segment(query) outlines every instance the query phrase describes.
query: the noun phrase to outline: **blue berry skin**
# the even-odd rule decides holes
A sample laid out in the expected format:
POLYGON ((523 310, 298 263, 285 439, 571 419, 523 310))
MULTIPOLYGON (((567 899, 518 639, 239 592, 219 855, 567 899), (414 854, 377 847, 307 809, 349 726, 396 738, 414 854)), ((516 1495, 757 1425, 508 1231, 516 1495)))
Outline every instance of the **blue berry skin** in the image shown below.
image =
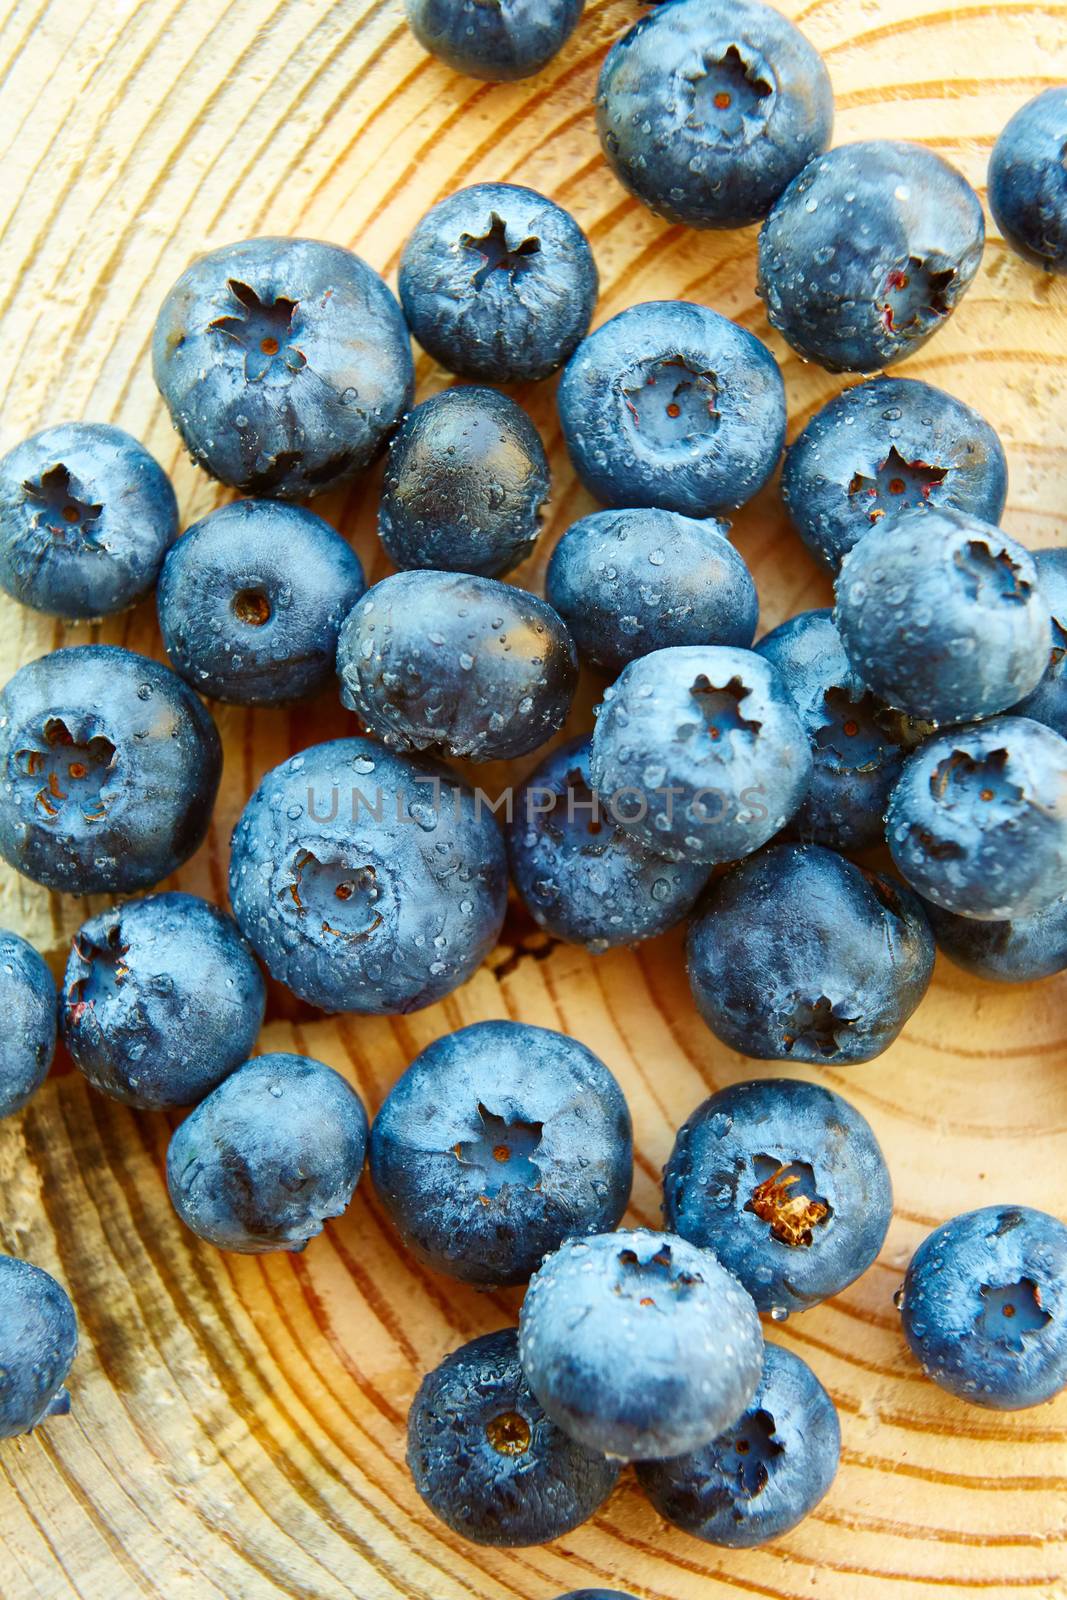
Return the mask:
POLYGON ((314 1058, 275 1052, 252 1059, 232 1073, 182 1122, 171 1138, 167 1156, 167 1184, 176 1212, 193 1233, 222 1249, 251 1255, 279 1250, 299 1252, 322 1231, 324 1221, 341 1215, 349 1204, 363 1168, 367 1142, 367 1116, 360 1098, 339 1073, 314 1058))
POLYGON ((622 1591, 598 1589, 583 1589, 578 1591, 572 1591, 565 1595, 558 1597, 558 1600, 636 1600, 633 1596, 622 1591))
POLYGON ((593 953, 655 937, 673 926, 691 910, 708 878, 708 867, 684 861, 675 864, 652 854, 615 821, 609 807, 591 788, 589 738, 577 738, 552 751, 518 791, 506 834, 512 877, 518 891, 538 925, 557 938, 585 946, 593 953))
POLYGON ((154 885, 182 864, 205 838, 221 774, 222 754, 218 732, 208 711, 178 676, 159 663, 117 646, 85 645, 58 650, 23 666, 0 693, 0 855, 19 872, 51 889, 74 894, 129 892, 154 885))
POLYGON ((1031 552, 1037 571, 1040 590, 1051 616, 1051 627, 1048 658, 1044 674, 1035 689, 1011 709, 1013 714, 1028 717, 1045 724, 1063 737, 1067 737, 1067 549, 1047 548, 1031 552))
POLYGON ((390 447, 378 518, 379 535, 390 558, 401 569, 423 568, 467 572, 499 578, 531 555, 541 528, 541 514, 550 490, 549 466, 538 431, 520 406, 500 392, 488 388, 462 387, 446 390, 415 407, 404 420, 390 447))
POLYGON ((1010 920, 976 920, 946 910, 932 902, 925 902, 924 906, 939 948, 954 963, 966 971, 986 980, 1010 983, 1027 983, 1053 975, 1067 968, 1067 900, 1066 896, 1032 915, 1010 920))
POLYGON ((679 645, 718 644, 748 647, 753 641, 759 609, 756 587, 745 562, 727 538, 729 524, 713 519, 702 521, 654 508, 597 512, 573 523, 555 546, 546 575, 546 596, 570 629, 582 660, 597 669, 616 677, 630 661, 653 650, 679 645))
POLYGON ((1067 88, 1054 86, 1038 94, 1013 115, 997 139, 989 162, 988 195, 993 218, 1008 244, 1027 260, 1051 273, 1067 273, 1067 184, 1064 179, 1063 153, 1067 139, 1067 88))
POLYGON ((787 1313, 804 1311, 841 1291, 870 1267, 885 1239, 892 1213, 892 1188, 884 1157, 868 1122, 846 1101, 826 1088, 795 1079, 763 1079, 733 1085, 707 1098, 680 1129, 664 1173, 664 1214, 667 1226, 714 1255, 749 1291, 760 1310, 782 1320, 787 1313))
POLYGON ((880 698, 916 717, 951 723, 986 717, 1013 705, 1039 683, 1049 659, 1050 615, 1040 588, 1037 568, 1031 554, 1001 531, 963 512, 946 507, 905 511, 869 531, 846 555, 836 582, 834 620, 846 652, 861 680, 880 698))
POLYGON ((577 685, 577 656, 569 632, 554 610, 539 597, 496 580, 461 573, 415 570, 381 580, 351 612, 342 627, 337 658, 342 702, 391 748, 400 751, 424 751, 477 761, 512 759, 540 747, 565 723, 577 685))
POLYGON ((813 767, 808 737, 779 674, 763 657, 751 651, 718 646, 690 646, 656 651, 631 663, 605 694, 592 740, 590 770, 595 786, 619 823, 648 851, 674 861, 707 864, 732 861, 757 849, 784 826, 801 804, 810 784, 813 767))
POLYGON ((1051 1400, 1067 1386, 1067 1227, 1055 1217, 1025 1206, 990 1206, 955 1217, 927 1237, 913 1255, 898 1302, 904 1334, 925 1374, 953 1395, 971 1403, 1001 1410, 1020 1410, 1051 1400))
POLYGON ((416 1490, 435 1515, 462 1537, 481 1546, 518 1547, 547 1543, 577 1528, 597 1511, 617 1482, 620 1466, 578 1444, 547 1415, 531 1390, 520 1366, 516 1332, 509 1328, 474 1339, 453 1352, 424 1378, 409 1410, 407 1459, 416 1490))
POLYGON ((813 774, 805 799, 791 821, 791 831, 801 838, 842 850, 858 850, 876 846, 883 839, 883 820, 892 787, 900 774, 906 747, 912 737, 911 720, 890 709, 865 687, 848 660, 828 608, 800 613, 764 636, 755 648, 779 673, 811 741, 813 774))
POLYGON ((637 1465, 638 1482, 660 1515, 689 1534, 717 1546, 749 1549, 777 1538, 794 1528, 819 1504, 833 1484, 840 1458, 840 1424, 832 1399, 807 1364, 789 1350, 768 1343, 759 1385, 746 1413, 723 1434, 697 1452, 676 1459, 637 1465))
POLYGON ((601 72, 597 95, 597 125, 605 157, 622 184, 661 217, 698 228, 740 227, 761 220, 802 167, 828 147, 833 125, 833 97, 829 76, 818 52, 782 14, 753 0, 681 0, 642 19, 613 46, 601 72))
POLYGON ((601 326, 578 347, 564 371, 557 396, 563 436, 575 469, 588 490, 605 505, 616 507, 654 506, 699 518, 740 506, 761 488, 774 470, 784 445, 786 417, 784 385, 774 356, 755 336, 707 307, 685 301, 655 301, 632 306, 601 326))
POLYGON ((51 1275, 25 1261, 0 1254, 0 1437, 5 1438, 28 1433, 47 1417, 69 1413, 71 1397, 64 1385, 78 1349, 78 1330, 74 1308, 67 1293, 51 1275))
POLYGON ((421 46, 457 72, 492 82, 520 80, 536 74, 562 49, 579 22, 585 0, 488 0, 413 0, 405 0, 406 18, 421 46))
POLYGON ((606 1231, 616 1227, 629 1201, 633 1163, 631 1118, 622 1091, 605 1064, 581 1043, 551 1030, 507 1021, 487 1021, 440 1038, 419 1054, 391 1091, 372 1126, 370 1168, 378 1196, 407 1245, 424 1265, 483 1288, 524 1283, 547 1255, 572 1235, 606 1231))
POLYGON ((221 507, 190 528, 168 555, 158 589, 159 626, 171 664, 191 686, 212 699, 246 705, 279 705, 306 698, 327 687, 334 679, 337 642, 342 621, 365 591, 363 569, 357 556, 333 528, 309 510, 279 502, 249 499, 221 507))
POLYGON ((786 453, 781 480, 782 496, 798 534, 824 567, 836 574, 846 553, 878 522, 901 510, 951 507, 997 525, 1007 500, 1007 466, 1000 440, 986 419, 953 396, 919 380, 881 376, 852 386, 830 400, 814 417, 786 453))
POLYGON ((396 756, 369 739, 353 738, 313 746, 268 773, 247 804, 234 832, 230 870, 230 895, 235 917, 270 974, 307 1002, 330 1012, 405 1013, 436 1002, 468 979, 495 944, 506 911, 507 879, 503 840, 493 816, 445 766, 396 756))
POLYGON ((71 620, 92 619, 126 610, 152 590, 165 554, 178 533, 178 506, 170 481, 154 457, 132 436, 110 425, 78 422, 46 428, 20 443, 0 459, 0 587, 14 599, 37 610, 71 620))
MULTIPOLYGON (((417 225, 403 250, 397 284, 406 319, 418 343, 445 369, 472 380, 504 384, 544 379, 564 364, 588 329, 599 290, 596 264, 584 233, 569 213, 532 189, 511 184, 481 183, 458 191, 432 207, 417 225)), ((545 0, 529 0, 540 8, 545 0)))
POLYGON ((520 1315, 519 1348, 526 1379, 549 1415, 585 1447, 624 1459, 659 1459, 699 1448, 739 1418, 756 1390, 763 1358, 763 1334, 753 1300, 714 1256, 676 1236, 640 1229, 569 1240, 545 1262, 531 1281, 520 1315))
POLYGON ((975 277, 985 244, 981 203, 965 179, 936 153, 907 141, 876 140, 842 145, 815 159, 785 190, 760 230, 757 286, 771 323, 801 355, 832 371, 874 372, 914 353, 945 322, 975 277))
POLYGON ((929 740, 908 759, 891 796, 886 823, 887 839, 896 867, 922 897, 964 917, 1000 921, 1034 916, 1067 895, 1067 740, 1029 718, 1003 716, 977 725, 947 730, 929 740))
POLYGON ((105 911, 85 922, 73 940, 60 1004, 63 1039, 78 1068, 95 1088, 128 1105, 146 1110, 196 1104, 249 1057, 257 1038, 265 1011, 265 985, 257 964, 232 919, 205 900, 183 893, 162 893, 105 911))
POLYGON ((846 1066, 873 1059, 889 1047, 926 992, 934 964, 934 940, 918 899, 902 885, 861 868, 831 850, 815 844, 776 844, 740 863, 715 884, 690 929, 688 947, 689 976, 696 1004, 709 1028, 731 1048, 758 1059, 846 1066))
POLYGON ((194 260, 169 291, 157 318, 153 338, 153 373, 174 425, 195 462, 218 480, 247 494, 297 500, 325 492, 371 464, 414 396, 414 371, 408 332, 395 298, 378 274, 357 256, 342 247, 313 240, 261 237, 216 249, 194 260))
POLYGON ((56 989, 48 967, 35 949, 13 932, 0 928, 0 1014, 4 1019, 4 1035, 0 1047, 0 1119, 9 1116, 21 1110, 44 1081, 53 1059, 56 1039, 56 989))

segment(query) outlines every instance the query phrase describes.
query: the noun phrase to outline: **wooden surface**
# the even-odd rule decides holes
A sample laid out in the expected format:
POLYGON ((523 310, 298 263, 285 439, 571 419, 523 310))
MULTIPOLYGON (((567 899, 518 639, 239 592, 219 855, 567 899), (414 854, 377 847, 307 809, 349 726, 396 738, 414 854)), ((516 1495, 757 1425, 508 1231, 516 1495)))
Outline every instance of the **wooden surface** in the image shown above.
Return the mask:
MULTIPOLYGON (((580 1584, 620 1585, 644 1600, 719 1600, 735 1595, 850 1600, 1067 1594, 1067 1401, 1011 1417, 965 1407, 922 1380, 901 1341, 891 1297, 916 1242, 942 1218, 977 1204, 1017 1200, 1067 1215, 1067 976, 1017 991, 981 986, 940 962, 933 991, 897 1045, 877 1063, 822 1075, 872 1121, 892 1167, 898 1209, 880 1262, 842 1296, 772 1332, 810 1361, 841 1409, 844 1461, 831 1497, 798 1531, 762 1552, 720 1552, 664 1528, 628 1479, 593 1523, 552 1548, 482 1553, 449 1536, 416 1501, 402 1461, 405 1409, 422 1373, 454 1345, 514 1318, 517 1295, 480 1296, 411 1267, 365 1182, 347 1215, 301 1257, 239 1258, 196 1245, 170 1212, 162 1179, 167 1120, 130 1114, 60 1071, 25 1114, 0 1128, 0 1245, 54 1270, 74 1296, 83 1332, 71 1415, 0 1449, 0 1595, 3 1599, 330 1600, 546 1600, 580 1584)), ((459 79, 423 56, 393 0, 8 0, 0 26, 0 382, 3 449, 32 427, 76 417, 114 421, 140 435, 174 474, 187 522, 219 501, 219 492, 184 460, 150 381, 147 341, 161 295, 197 250, 257 232, 308 234, 351 245, 392 278, 403 238, 430 202, 473 179, 513 179, 539 187, 571 208, 589 232, 603 276, 599 320, 638 299, 676 295, 702 300, 768 336, 753 290, 755 231, 712 237, 662 225, 622 195, 600 160, 590 108, 604 48, 638 13, 633 0, 590 0, 577 37, 538 80, 505 88, 459 79)), ((639 1136, 633 1220, 657 1224, 659 1171, 679 1122, 712 1087, 765 1071, 720 1047, 694 1016, 676 937, 598 959, 535 937, 518 917, 494 961, 445 1004, 406 1020, 322 1019, 275 992, 262 1048, 308 1051, 341 1069, 375 1109, 412 1054, 443 1031, 481 1017, 509 1016, 570 1031, 603 1056, 625 1085, 639 1136)), ((923 8, 917 0, 814 0, 794 13, 827 58, 838 100, 837 141, 875 135, 919 137, 957 163, 981 191, 993 135, 1023 100, 1067 73, 1067 7, 1024 3, 923 8)), ((1067 286, 1048 284, 991 237, 978 281, 947 328, 906 368, 977 405, 1000 430, 1012 467, 1007 529, 1032 546, 1060 540, 1067 471, 1067 286)), ((223 899, 229 830, 259 774, 299 747, 347 726, 330 698, 293 714, 220 712, 228 766, 211 840, 174 882, 223 899)), ((761 585, 764 627, 828 595, 769 491, 737 519, 737 538, 761 585)), ((151 606, 105 628, 60 628, 6 604, 0 613, 1 673, 62 642, 101 638, 159 653, 151 606)), ((58 966, 86 903, 52 898, 3 871, 0 921, 23 930, 58 966)), ((537 584, 554 536, 591 505, 566 468, 549 383, 521 394, 546 437, 556 478, 548 531, 524 580, 537 584)), ((321 507, 355 541, 374 577, 387 570, 373 538, 374 478, 321 507)), ((801 363, 772 337, 787 379, 792 434, 841 382, 801 363)), ((446 381, 421 360, 422 394, 446 381)))

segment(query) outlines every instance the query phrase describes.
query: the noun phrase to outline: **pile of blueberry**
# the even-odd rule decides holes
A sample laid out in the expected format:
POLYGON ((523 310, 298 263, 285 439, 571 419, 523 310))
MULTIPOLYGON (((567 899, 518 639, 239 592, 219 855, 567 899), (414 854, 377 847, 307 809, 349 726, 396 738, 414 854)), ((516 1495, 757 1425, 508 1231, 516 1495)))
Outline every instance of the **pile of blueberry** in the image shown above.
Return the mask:
MULTIPOLYGON (((666 0, 609 51, 596 100, 600 141, 617 177, 658 215, 699 228, 761 223, 757 277, 770 321, 805 358, 866 377, 823 406, 786 454, 781 492, 800 537, 835 579, 835 608, 796 615, 755 643, 759 599, 725 520, 777 470, 786 433, 786 389, 769 347, 712 309, 680 300, 636 304, 591 332, 598 274, 587 239, 568 212, 528 188, 484 182, 445 198, 416 227, 399 264, 399 304, 378 274, 344 247, 263 237, 208 252, 183 272, 159 311, 152 348, 156 382, 193 461, 241 495, 183 533, 169 480, 140 444, 116 428, 81 422, 46 428, 0 460, 0 586, 18 601, 64 620, 114 615, 155 590, 167 666, 113 645, 66 647, 25 665, 0 694, 0 856, 26 877, 64 894, 126 896, 158 886, 205 838, 221 774, 221 741, 205 702, 287 705, 339 681, 352 735, 307 748, 266 774, 233 831, 229 914, 183 892, 124 899, 86 921, 74 940, 58 1002, 58 1026, 73 1061, 97 1090, 146 1111, 195 1107, 172 1134, 166 1176, 176 1212, 194 1233, 227 1251, 299 1250, 349 1203, 367 1158, 377 1194, 408 1249, 427 1267, 483 1289, 529 1283, 519 1323, 455 1350, 423 1382, 409 1413, 409 1462, 419 1494, 448 1525, 475 1542, 520 1546, 561 1536, 598 1510, 627 1460, 664 1518, 716 1545, 753 1545, 790 1529, 829 1489, 841 1438, 834 1404, 803 1360, 763 1339, 760 1312, 777 1323, 844 1290, 879 1254, 893 1209, 890 1176, 870 1126, 835 1092, 794 1078, 741 1082, 712 1095, 682 1125, 664 1174, 665 1232, 620 1229, 634 1170, 630 1110, 609 1067, 573 1038, 517 1022, 485 1022, 440 1038, 411 1062, 373 1121, 339 1074, 306 1056, 255 1053, 269 977, 324 1012, 402 1013, 440 1001, 468 978, 498 940, 510 880, 542 929, 597 952, 655 936, 689 916, 688 976, 711 1031, 742 1056, 820 1067, 868 1062, 889 1047, 925 995, 936 947, 983 978, 1021 982, 1067 969, 1067 554, 1025 550, 997 527, 1006 499, 1005 455, 990 423, 953 397, 916 380, 871 375, 911 354, 945 322, 979 268, 984 232, 979 199, 944 159, 907 142, 871 141, 828 150, 834 108, 825 66, 792 24, 756 0, 666 0), (604 508, 574 523, 552 552, 544 599, 503 581, 535 548, 551 482, 539 433, 502 386, 559 372, 559 422, 578 476, 604 508), (387 449, 378 529, 397 572, 370 588, 346 540, 301 502, 360 473, 387 449), (568 719, 581 664, 605 683, 594 729, 550 748, 504 810, 447 763, 519 758, 547 746, 568 719), (441 367, 469 381, 415 406, 410 332, 441 367)), ((917 1251, 898 1300, 906 1337, 926 1373, 954 1395, 993 1408, 1035 1406, 1067 1385, 1067 1226, 1007 1202, 946 1222, 917 1251)), ((1011 244, 1049 270, 1067 271, 1067 91, 1052 89, 1021 110, 999 138, 989 170, 992 208, 1011 244)), ((64 1407, 77 1330, 70 1301, 47 1273, 0 1258, 0 1433, 17 1434, 64 1407)), ((582 0, 407 0, 421 42, 457 69, 500 80, 538 71, 577 25, 582 0)), ((54 981, 37 953, 8 933, 0 941, 0 1111, 17 1113, 48 1072, 58 1031, 54 981)))

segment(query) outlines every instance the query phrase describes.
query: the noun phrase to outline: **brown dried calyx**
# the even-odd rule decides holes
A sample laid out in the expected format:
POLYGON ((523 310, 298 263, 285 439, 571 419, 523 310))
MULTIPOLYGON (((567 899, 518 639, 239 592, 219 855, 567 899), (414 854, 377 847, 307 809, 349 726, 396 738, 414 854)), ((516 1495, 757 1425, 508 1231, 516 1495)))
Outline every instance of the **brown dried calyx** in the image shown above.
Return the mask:
POLYGON ((828 1218, 831 1209, 823 1200, 795 1191, 794 1186, 800 1182, 800 1174, 783 1163, 753 1190, 748 1208, 770 1225, 772 1237, 791 1247, 807 1247, 813 1243, 813 1229, 828 1218))

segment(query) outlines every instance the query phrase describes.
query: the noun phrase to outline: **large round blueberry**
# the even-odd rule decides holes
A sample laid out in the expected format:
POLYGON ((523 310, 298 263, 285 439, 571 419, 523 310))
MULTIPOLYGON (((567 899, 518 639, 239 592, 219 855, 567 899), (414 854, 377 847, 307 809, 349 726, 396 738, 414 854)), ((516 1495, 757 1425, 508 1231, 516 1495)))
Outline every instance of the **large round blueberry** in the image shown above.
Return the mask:
POLYGON ((789 1531, 813 1510, 831 1488, 840 1460, 840 1423, 832 1400, 809 1366, 789 1349, 767 1344, 760 1382, 745 1414, 724 1433, 697 1452, 670 1460, 638 1464, 638 1483, 663 1517, 693 1536, 719 1546, 738 1548, 756 1547, 789 1531))
POLYGON ((775 844, 742 862, 715 883, 690 929, 688 947, 689 977, 699 1010, 714 1034, 747 1057, 841 1066, 871 1060, 889 1047, 924 995, 933 970, 934 942, 918 899, 900 884, 857 866, 831 850, 812 844, 775 844))
POLYGON ((595 953, 656 936, 675 924, 691 910, 708 877, 708 867, 697 863, 670 861, 652 854, 616 821, 610 808, 592 788, 589 765, 590 740, 581 737, 556 748, 517 791, 506 835, 513 882, 538 924, 556 937, 585 946, 595 953))
POLYGON ((1050 272, 1067 273, 1067 175, 1064 164, 1064 152, 1067 147, 1067 88, 1059 86, 1044 90, 1013 115, 997 139, 988 166, 988 196, 993 217, 1009 245, 1028 260, 1050 272))
POLYGON ((153 338, 153 372, 174 424, 194 460, 215 478, 246 493, 296 499, 323 492, 369 465, 412 400, 414 372, 408 332, 394 296, 376 272, 347 248, 312 240, 263 236, 220 248, 193 261, 169 292, 158 315, 153 338))
POLYGON ((0 1254, 0 1438, 28 1433, 48 1416, 66 1414, 70 1409, 70 1395, 64 1385, 77 1351, 78 1331, 74 1308, 67 1293, 50 1274, 22 1260, 0 1254))
POLYGON ((249 1254, 281 1250, 301 1252, 328 1219, 341 1215, 349 1204, 363 1168, 367 1141, 367 1117, 361 1100, 342 1076, 322 1062, 296 1054, 274 1053, 251 1059, 228 1077, 177 1127, 167 1152, 167 1185, 177 1214, 193 1232, 219 1248, 249 1254))
POLYGON ((0 1045, 0 1118, 7 1117, 23 1108, 47 1076, 54 1055, 56 1039, 56 988, 48 967, 35 949, 12 931, 0 929, 0 1015, 4 1020, 4 1035, 0 1045))
POLYGON ((361 562, 343 538, 325 521, 306 509, 268 500, 249 499, 222 506, 189 529, 168 554, 158 590, 159 622, 165 648, 175 669, 198 691, 217 700, 253 705, 285 703, 315 694, 333 680, 338 636, 342 621, 366 589, 361 562))
POLYGON ((542 511, 550 490, 549 466, 540 436, 524 410, 497 390, 467 386, 443 391, 410 411, 391 443, 378 516, 379 533, 388 555, 398 567, 464 571, 497 578, 530 556, 540 532, 542 511))
POLYGON ((664 1172, 664 1216, 669 1227, 715 1255, 751 1294, 760 1309, 778 1315, 808 1309, 842 1290, 871 1266, 885 1238, 892 1212, 892 1185, 882 1152, 868 1123, 848 1102, 826 1088, 795 1079, 765 1079, 732 1085, 708 1098, 681 1128, 664 1172))
POLYGON ((352 611, 341 629, 337 661, 343 703, 394 750, 425 751, 480 761, 510 759, 540 747, 564 724, 577 684, 577 656, 567 628, 551 607, 540 598, 497 580, 453 572, 417 571, 397 574, 378 583, 352 611))
POLYGON ((855 385, 831 399, 814 417, 786 453, 781 482, 782 495, 798 533, 819 561, 835 573, 845 555, 876 522, 905 509, 950 506, 991 523, 999 523, 1006 499, 1007 467, 1003 449, 993 428, 978 413, 948 393, 917 380, 882 376, 855 385))
POLYGON ((265 1010, 265 986, 259 968, 231 918, 203 899, 183 893, 163 893, 107 910, 84 923, 73 941, 64 981, 61 1016, 64 1041, 76 1064, 94 1087, 131 1106, 152 1109, 195 1104, 249 1057, 256 1041, 265 1010))
POLYGON ((949 911, 931 901, 923 903, 938 946, 958 967, 983 979, 1009 983, 1027 983, 1053 975, 1067 969, 1067 900, 1066 896, 1032 915, 1006 920, 980 920, 949 911))
POLYGON ((268 773, 247 804, 234 832, 230 870, 230 896, 238 923, 272 975, 305 1000, 328 1011, 407 1012, 434 1003, 467 979, 494 945, 504 918, 507 890, 506 860, 500 831, 489 809, 444 766, 402 758, 367 739, 351 738, 313 746, 268 773))
POLYGON ((999 921, 1034 916, 1067 894, 1067 740, 1029 718, 1004 716, 980 724, 948 730, 928 740, 907 762, 891 796, 886 823, 887 841, 898 869, 924 898, 962 916, 999 921))
POLYGON ((588 1450, 562 1430, 542 1408, 522 1372, 514 1329, 506 1329, 475 1339, 456 1350, 424 1378, 408 1412, 407 1459, 416 1490, 437 1517, 464 1538, 476 1544, 515 1547, 546 1543, 565 1535, 592 1516, 615 1486, 620 1465, 588 1450))
POLYGON ((692 646, 656 651, 631 663, 605 694, 592 740, 589 772, 611 815, 648 850, 672 860, 710 864, 730 861, 756 850, 790 820, 805 796, 813 771, 809 739, 776 668, 752 651, 717 646, 692 646))
POLYGON ((20 872, 50 888, 73 894, 128 892, 153 885, 180 866, 201 843, 207 831, 221 773, 222 753, 216 726, 202 704, 177 675, 155 661, 115 646, 87 645, 61 649, 27 664, 8 682, 0 698, 0 855, 20 872))
POLYGON ((1059 1219, 1029 1207, 994 1205, 957 1216, 926 1238, 911 1259, 899 1304, 904 1334, 925 1375, 956 1396, 977 1405, 1010 1411, 1050 1401, 1067 1386, 1067 1228, 1059 1219))
POLYGON ((697 1449, 739 1418, 756 1388, 763 1359, 763 1335, 752 1299, 712 1255, 676 1236, 640 1229, 570 1240, 548 1258, 532 1280, 520 1314, 520 1355, 528 1383, 550 1416, 586 1447, 627 1459, 657 1459, 697 1449))
POLYGON ((728 524, 715 519, 699 520, 653 508, 596 512, 571 525, 556 545, 546 575, 546 596, 570 629, 583 660, 614 677, 634 658, 670 646, 707 643, 748 647, 753 641, 759 608, 755 584, 745 562, 727 538, 728 524))
POLYGON ((560 1596, 557 1600, 636 1600, 633 1596, 625 1591, 599 1589, 585 1589, 569 1592, 565 1595, 560 1596))
POLYGON ((658 215, 696 227, 740 227, 763 218, 793 177, 829 144, 833 123, 833 97, 829 76, 818 52, 781 13, 754 0, 680 0, 641 20, 612 47, 601 73, 597 96, 597 123, 604 154, 621 182, 658 215))
POLYGON ((1067 737, 1067 550, 1057 547, 1030 552, 1036 567, 1041 595, 1051 614, 1051 627, 1047 663, 1044 674, 1033 691, 1011 709, 1013 714, 1032 718, 1047 725, 1062 736, 1067 737))
POLYGON ((409 1247, 429 1267, 484 1287, 525 1282, 544 1257, 570 1236, 613 1229, 629 1201, 633 1162, 631 1118, 619 1085, 603 1062, 579 1042, 548 1029, 506 1021, 487 1021, 440 1038, 418 1056, 390 1092, 373 1125, 370 1148, 371 1171, 379 1198, 409 1247))
POLYGON ((987 523, 949 507, 907 510, 872 528, 846 555, 835 585, 834 620, 845 650, 860 679, 879 697, 916 717, 951 722, 989 716, 1014 704, 1038 684, 1049 660, 1050 617, 1033 558, 1021 545, 987 523))
MULTIPOLYGON (((915 727, 905 715, 891 710, 865 687, 847 658, 829 609, 802 612, 763 637, 755 649, 777 669, 812 743, 813 774, 805 799, 793 818, 790 829, 802 838, 843 850, 870 848, 883 839, 883 820, 890 792, 900 772, 906 747, 915 740, 915 727)), ((929 724, 920 724, 921 731, 929 732, 929 724)))
POLYGON ((108 425, 78 422, 46 428, 14 447, 0 461, 0 588, 24 605, 68 619, 95 618, 125 610, 153 589, 164 555, 178 533, 178 505, 170 481, 153 456, 128 433, 108 425))
POLYGON ((769 321, 801 355, 833 371, 872 372, 910 356, 945 322, 973 280, 983 254, 984 226, 980 201, 964 178, 935 152, 908 141, 874 140, 840 146, 817 158, 788 186, 763 225, 759 240, 758 291, 765 301, 769 321))
POLYGON ((455 71, 492 82, 519 80, 536 74, 559 52, 578 24, 585 0, 487 0, 404 0, 408 21, 420 45, 455 71))
POLYGON ((599 328, 579 346, 563 374, 557 398, 565 442, 576 470, 589 491, 608 506, 656 506, 698 518, 740 506, 759 490, 773 472, 784 443, 786 418, 784 385, 774 356, 755 336, 707 307, 685 301, 657 301, 630 307, 599 328))
MULTIPOLYGON (((587 239, 571 214, 531 188, 509 184, 481 183, 459 191, 434 206, 420 221, 406 244, 399 266, 398 289, 406 318, 418 342, 443 367, 467 378, 499 384, 546 378, 566 361, 588 329, 597 297, 598 273, 587 239)), ((546 0, 529 0, 541 8, 546 0)))

